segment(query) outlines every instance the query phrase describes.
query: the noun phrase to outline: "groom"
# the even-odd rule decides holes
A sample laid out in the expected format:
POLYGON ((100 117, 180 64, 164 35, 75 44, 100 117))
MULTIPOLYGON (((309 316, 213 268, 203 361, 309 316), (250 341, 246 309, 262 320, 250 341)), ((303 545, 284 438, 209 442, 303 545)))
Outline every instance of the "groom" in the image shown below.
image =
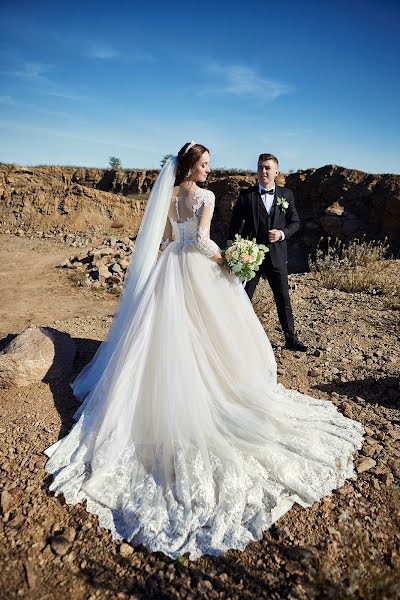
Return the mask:
POLYGON ((275 184, 275 179, 279 173, 278 159, 273 154, 260 154, 258 161, 257 172, 258 184, 247 189, 241 191, 233 211, 229 232, 230 239, 234 239, 235 234, 239 233, 244 238, 256 238, 257 243, 268 245, 269 250, 259 270, 254 278, 248 282, 245 289, 251 300, 254 293, 260 277, 267 278, 275 299, 279 320, 285 336, 286 346, 289 350, 306 351, 307 347, 299 341, 295 332, 293 314, 289 294, 287 263, 287 240, 300 228, 300 221, 295 207, 293 192, 287 188, 280 187, 275 184))

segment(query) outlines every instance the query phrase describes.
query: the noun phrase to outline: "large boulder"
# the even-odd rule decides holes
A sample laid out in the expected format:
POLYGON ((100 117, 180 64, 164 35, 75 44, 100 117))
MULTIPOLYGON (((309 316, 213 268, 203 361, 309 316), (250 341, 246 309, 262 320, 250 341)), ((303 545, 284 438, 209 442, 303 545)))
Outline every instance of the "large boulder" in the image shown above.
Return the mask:
POLYGON ((39 327, 31 326, 14 338, 0 354, 0 387, 5 388, 16 386, 25 386, 35 382, 69 376, 71 372, 76 350, 75 342, 68 334, 49 327, 39 327))

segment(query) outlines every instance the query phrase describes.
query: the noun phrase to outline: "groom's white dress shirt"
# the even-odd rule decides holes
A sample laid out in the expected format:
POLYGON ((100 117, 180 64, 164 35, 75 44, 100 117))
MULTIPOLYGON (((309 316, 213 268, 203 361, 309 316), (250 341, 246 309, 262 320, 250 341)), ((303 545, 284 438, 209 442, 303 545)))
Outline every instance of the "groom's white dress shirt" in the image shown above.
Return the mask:
MULTIPOLYGON (((269 193, 263 193, 265 189, 261 184, 258 184, 260 195, 268 214, 270 214, 274 199, 275 189, 275 184, 271 189, 273 190, 273 194, 269 193)), ((283 231, 279 230, 281 235, 281 239, 278 241, 282 241, 285 239, 285 235, 283 231)))

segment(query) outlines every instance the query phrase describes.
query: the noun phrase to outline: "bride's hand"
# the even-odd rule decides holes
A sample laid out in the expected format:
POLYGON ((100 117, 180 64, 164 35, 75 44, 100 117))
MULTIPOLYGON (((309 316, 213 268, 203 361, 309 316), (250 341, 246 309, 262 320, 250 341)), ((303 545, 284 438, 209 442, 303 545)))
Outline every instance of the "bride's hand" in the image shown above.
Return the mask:
POLYGON ((229 270, 229 266, 225 260, 224 257, 215 255, 217 256, 213 257, 212 258, 213 262, 214 262, 220 266, 221 268, 225 268, 229 270))
POLYGON ((218 263, 221 268, 230 272, 230 268, 228 263, 226 262, 224 258, 221 257, 221 261, 219 262, 218 263))
POLYGON ((223 257, 220 257, 217 261, 217 263, 221 268, 229 270, 229 266, 228 264, 223 257))

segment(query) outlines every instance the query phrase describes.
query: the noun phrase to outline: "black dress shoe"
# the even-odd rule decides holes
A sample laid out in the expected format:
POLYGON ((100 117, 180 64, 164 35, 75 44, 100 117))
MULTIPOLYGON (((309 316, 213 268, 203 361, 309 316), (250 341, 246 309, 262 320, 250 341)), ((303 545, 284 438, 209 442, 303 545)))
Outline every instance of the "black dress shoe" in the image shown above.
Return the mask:
POLYGON ((308 347, 298 340, 286 340, 285 348, 293 351, 306 352, 308 347))

